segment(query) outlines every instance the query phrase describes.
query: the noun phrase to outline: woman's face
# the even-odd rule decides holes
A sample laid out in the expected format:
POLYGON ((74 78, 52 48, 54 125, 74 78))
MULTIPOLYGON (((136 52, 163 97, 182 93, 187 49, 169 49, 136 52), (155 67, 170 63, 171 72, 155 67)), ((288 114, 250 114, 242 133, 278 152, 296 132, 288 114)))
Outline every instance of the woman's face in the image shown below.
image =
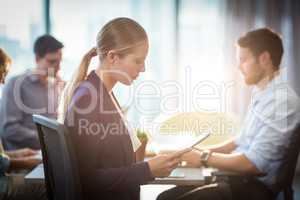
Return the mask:
POLYGON ((131 85, 134 80, 138 77, 140 72, 144 72, 145 70, 145 60, 148 53, 148 41, 145 41, 136 46, 133 50, 133 51, 125 55, 121 56, 117 56, 117 60, 116 58, 113 65, 110 70, 113 70, 113 76, 115 80, 122 83, 126 85, 131 85))

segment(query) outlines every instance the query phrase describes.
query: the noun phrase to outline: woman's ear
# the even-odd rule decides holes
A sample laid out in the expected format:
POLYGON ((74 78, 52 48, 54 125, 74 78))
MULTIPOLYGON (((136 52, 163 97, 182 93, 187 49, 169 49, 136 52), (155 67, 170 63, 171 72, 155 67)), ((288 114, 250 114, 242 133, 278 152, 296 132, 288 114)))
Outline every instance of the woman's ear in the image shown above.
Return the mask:
POLYGON ((108 51, 108 52, 106 57, 108 62, 112 64, 115 64, 118 60, 119 59, 118 55, 115 51, 112 50, 108 51))

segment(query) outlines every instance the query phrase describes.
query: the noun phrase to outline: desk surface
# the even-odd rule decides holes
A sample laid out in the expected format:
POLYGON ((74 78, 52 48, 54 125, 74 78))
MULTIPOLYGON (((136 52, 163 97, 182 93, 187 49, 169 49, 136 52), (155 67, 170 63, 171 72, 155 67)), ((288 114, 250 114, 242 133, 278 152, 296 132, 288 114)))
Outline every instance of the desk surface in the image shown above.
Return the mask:
MULTIPOLYGON (((153 181, 149 183, 149 184, 176 185, 204 185, 205 183, 206 178, 209 178, 213 169, 195 168, 178 168, 174 170, 176 170, 180 173, 183 173, 185 176, 181 178, 173 178, 169 177, 165 178, 157 178, 153 181)), ((43 183, 44 181, 44 171, 43 166, 42 164, 38 166, 28 174, 25 177, 25 182, 30 183, 43 183)))
POLYGON ((44 181, 44 171, 43 166, 44 165, 40 164, 29 173, 25 176, 25 182, 28 183, 43 183, 44 181))

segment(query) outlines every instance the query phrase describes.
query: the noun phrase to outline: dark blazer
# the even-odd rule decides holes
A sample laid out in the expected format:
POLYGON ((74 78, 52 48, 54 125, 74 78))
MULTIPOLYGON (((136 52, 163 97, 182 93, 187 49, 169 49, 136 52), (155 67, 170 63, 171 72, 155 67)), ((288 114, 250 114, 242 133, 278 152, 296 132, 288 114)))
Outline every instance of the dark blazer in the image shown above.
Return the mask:
POLYGON ((135 156, 133 150, 132 145, 128 131, 116 107, 112 101, 103 83, 93 70, 88 76, 86 81, 80 84, 75 91, 65 119, 65 124, 69 129, 78 159, 79 171, 84 194, 84 199, 91 200, 139 200, 140 185, 153 180, 148 164, 145 162, 135 163, 135 156))

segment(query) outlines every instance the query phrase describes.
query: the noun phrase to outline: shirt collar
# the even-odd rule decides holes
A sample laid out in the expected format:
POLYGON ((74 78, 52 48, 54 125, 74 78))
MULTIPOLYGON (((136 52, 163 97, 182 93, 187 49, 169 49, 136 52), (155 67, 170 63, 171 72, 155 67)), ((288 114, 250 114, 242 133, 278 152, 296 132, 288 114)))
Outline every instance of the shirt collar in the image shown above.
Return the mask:
POLYGON ((252 103, 254 104, 258 103, 261 99, 263 99, 265 95, 268 95, 269 93, 274 91, 280 87, 287 84, 287 81, 286 70, 282 69, 277 76, 276 76, 270 81, 269 81, 264 89, 261 89, 256 86, 253 88, 252 95, 252 103))
POLYGON ((36 75, 33 71, 29 70, 26 72, 26 75, 31 82, 35 83, 36 82, 40 82, 40 79, 37 74, 36 75))

